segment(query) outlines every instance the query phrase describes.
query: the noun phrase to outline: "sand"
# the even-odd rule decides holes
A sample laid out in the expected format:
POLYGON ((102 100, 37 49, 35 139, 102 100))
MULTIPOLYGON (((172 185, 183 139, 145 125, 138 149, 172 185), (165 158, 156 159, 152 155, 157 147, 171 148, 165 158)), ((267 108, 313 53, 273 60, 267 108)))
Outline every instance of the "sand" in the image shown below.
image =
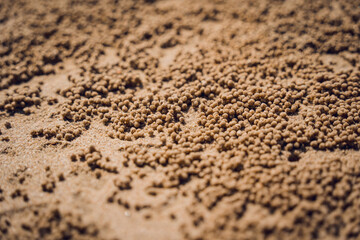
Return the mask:
POLYGON ((277 1, 167 0, 119 1, 115 0, 11 1, 1 0, 0 8, 0 239, 267 239, 360 239, 360 1, 277 1))

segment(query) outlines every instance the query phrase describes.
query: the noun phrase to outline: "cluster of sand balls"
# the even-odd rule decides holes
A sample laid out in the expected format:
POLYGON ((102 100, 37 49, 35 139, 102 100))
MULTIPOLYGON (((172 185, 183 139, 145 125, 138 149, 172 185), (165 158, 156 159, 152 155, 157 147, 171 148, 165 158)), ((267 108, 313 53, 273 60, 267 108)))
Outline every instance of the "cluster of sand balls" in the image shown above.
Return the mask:
POLYGON ((217 143, 219 151, 245 146, 250 151, 252 145, 266 152, 273 147, 288 151, 300 150, 310 146, 316 149, 359 148, 359 119, 357 102, 359 98, 359 71, 326 74, 312 65, 312 74, 303 75, 308 69, 294 64, 292 74, 304 80, 300 83, 295 80, 285 81, 286 76, 274 78, 268 70, 281 71, 283 64, 273 64, 269 61, 263 61, 259 67, 248 67, 250 63, 226 62, 217 66, 217 70, 213 70, 211 59, 218 57, 209 55, 201 57, 195 54, 199 67, 182 60, 171 68, 169 73, 153 74, 148 77, 147 82, 142 83, 140 78, 135 78, 137 83, 130 84, 122 78, 111 80, 121 82, 124 86, 97 75, 91 76, 91 82, 77 84, 71 89, 62 93, 72 101, 63 106, 62 116, 67 120, 81 121, 97 115, 106 125, 110 125, 114 129, 108 136, 128 141, 158 135, 164 143, 168 142, 185 145, 194 149, 201 149, 206 144, 217 143), (196 123, 199 130, 191 133, 181 130, 187 125, 186 116, 193 111, 196 116, 196 123), (164 82, 174 82, 173 87, 163 90, 158 94, 162 84, 158 79, 164 82), (138 97, 134 93, 144 84, 147 92, 138 97), (155 88, 146 88, 150 82, 155 82, 155 88), (255 72, 262 75, 260 81, 255 78, 255 72), (200 58, 207 61, 200 65, 200 58), (116 92, 125 94, 115 97, 116 92), (201 68, 202 72, 195 70, 201 68), (95 84, 97 78, 101 79, 95 84), (262 140, 256 143, 256 139, 262 140))
MULTIPOLYGON (((103 157, 100 151, 96 150, 95 146, 90 146, 88 150, 82 150, 80 153, 76 154, 72 154, 70 157, 71 161, 75 162, 78 161, 86 162, 92 171, 98 170, 98 169, 103 170, 107 172, 114 173, 118 173, 117 168, 114 164, 110 163, 111 160, 107 157, 103 157)), ((101 173, 98 171, 96 173, 97 178, 101 177, 101 173)))
POLYGON ((6 99, 2 102, 0 102, 0 111, 3 111, 9 114, 13 114, 17 112, 23 113, 29 115, 32 111, 31 107, 34 106, 38 106, 40 105, 42 100, 40 96, 41 90, 40 86, 22 86, 24 87, 19 87, 11 91, 8 91, 6 99))
POLYGON ((73 125, 72 126, 66 125, 57 125, 53 127, 41 128, 36 130, 32 130, 30 134, 33 138, 42 137, 46 138, 47 139, 54 139, 55 141, 59 141, 63 140, 67 141, 71 141, 76 138, 80 136, 84 130, 88 127, 89 123, 85 121, 84 120, 81 124, 73 125))

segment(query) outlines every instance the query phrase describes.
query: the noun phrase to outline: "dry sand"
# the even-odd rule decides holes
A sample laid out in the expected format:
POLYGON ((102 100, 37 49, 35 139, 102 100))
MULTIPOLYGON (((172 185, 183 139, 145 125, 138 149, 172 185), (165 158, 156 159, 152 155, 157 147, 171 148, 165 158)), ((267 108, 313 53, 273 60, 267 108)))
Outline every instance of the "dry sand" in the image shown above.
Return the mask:
POLYGON ((0 239, 254 239, 360 239, 360 2, 356 0, 340 1, 313 0, 285 1, 242 0, 236 1, 191 1, 65 0, 61 1, 19 0, 0 0, 0 239))

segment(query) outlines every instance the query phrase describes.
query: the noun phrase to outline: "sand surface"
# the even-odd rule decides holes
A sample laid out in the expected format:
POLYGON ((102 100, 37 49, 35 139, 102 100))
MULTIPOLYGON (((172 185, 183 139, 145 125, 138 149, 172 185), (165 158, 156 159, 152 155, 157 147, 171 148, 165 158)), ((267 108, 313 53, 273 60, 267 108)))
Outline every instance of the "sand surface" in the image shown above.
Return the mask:
POLYGON ((360 2, 356 0, 339 1, 313 0, 266 1, 262 0, 171 0, 98 0, 22 0, 0 0, 0 239, 154 239, 158 240, 181 239, 360 239, 360 2))

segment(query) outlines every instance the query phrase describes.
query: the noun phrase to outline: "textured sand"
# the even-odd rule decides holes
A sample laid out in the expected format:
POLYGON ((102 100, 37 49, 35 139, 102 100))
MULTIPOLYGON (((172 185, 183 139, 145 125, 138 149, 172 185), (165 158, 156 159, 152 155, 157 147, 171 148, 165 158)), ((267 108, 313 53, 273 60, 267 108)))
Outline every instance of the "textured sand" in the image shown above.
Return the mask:
POLYGON ((65 0, 61 1, 19 0, 14 1, 0 0, 0 239, 283 239, 360 239, 360 4, 359 0, 337 1, 249 1, 203 1, 170 1, 65 0))

